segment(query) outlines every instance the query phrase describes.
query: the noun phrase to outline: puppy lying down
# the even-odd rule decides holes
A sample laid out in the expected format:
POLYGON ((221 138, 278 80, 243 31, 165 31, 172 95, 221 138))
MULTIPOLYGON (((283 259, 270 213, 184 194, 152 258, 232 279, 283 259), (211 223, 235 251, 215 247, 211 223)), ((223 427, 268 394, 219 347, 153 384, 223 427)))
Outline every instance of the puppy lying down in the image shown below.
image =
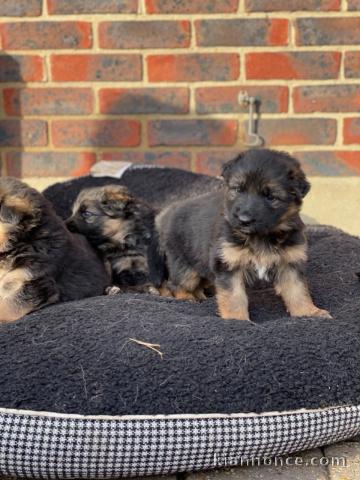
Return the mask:
POLYGON ((103 294, 110 282, 110 278, 102 262, 83 236, 75 235, 68 231, 62 220, 55 214, 51 205, 39 192, 16 179, 5 177, 0 179, 0 322, 14 321, 32 311, 57 302, 69 301, 103 294))
MULTIPOLYGON (((120 291, 141 292, 157 294, 157 290, 152 286, 149 280, 149 270, 148 265, 150 244, 154 239, 154 221, 155 211, 145 203, 135 198, 126 187, 118 185, 108 185, 103 187, 92 188, 81 191, 73 205, 73 215, 65 222, 71 231, 80 233, 86 236, 91 245, 97 250, 104 261, 110 267, 113 285, 119 287, 120 291)), ((109 288, 109 293, 117 293, 119 290, 109 288)))
POLYGON ((309 292, 304 273, 306 258, 306 242, 303 224, 299 215, 303 199, 309 190, 310 186, 298 162, 287 154, 264 149, 247 151, 225 165, 223 171, 224 184, 222 189, 173 204, 157 215, 156 224, 160 240, 160 248, 168 268, 167 286, 175 297, 181 299, 200 300, 204 297, 203 288, 215 285, 219 313, 223 319, 249 320, 249 315, 246 287, 257 279, 265 280, 274 284, 275 290, 282 298, 289 313, 293 316, 311 316, 328 317, 330 313, 315 306, 309 292))

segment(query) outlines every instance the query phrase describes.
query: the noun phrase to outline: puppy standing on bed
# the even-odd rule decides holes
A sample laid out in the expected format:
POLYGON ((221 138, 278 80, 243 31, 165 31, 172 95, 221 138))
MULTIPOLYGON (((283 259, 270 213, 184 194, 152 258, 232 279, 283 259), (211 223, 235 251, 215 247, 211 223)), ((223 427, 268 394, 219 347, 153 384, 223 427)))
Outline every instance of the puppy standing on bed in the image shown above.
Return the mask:
POLYGON ((117 185, 104 186, 82 190, 73 205, 73 214, 66 222, 69 229, 85 235, 94 248, 99 252, 105 262, 111 266, 112 282, 122 290, 157 294, 157 290, 149 283, 148 258, 148 251, 154 231, 154 213, 153 209, 133 196, 126 187, 117 185))
POLYGON ((306 243, 303 224, 299 215, 303 197, 308 193, 310 186, 298 162, 287 154, 264 149, 247 151, 225 165, 222 174, 224 181, 223 189, 187 200, 168 207, 157 218, 157 227, 160 237, 160 247, 165 256, 169 273, 169 286, 176 298, 185 299, 199 299, 203 298, 202 285, 211 283, 215 285, 219 313, 223 319, 249 320, 246 286, 257 278, 272 281, 276 291, 283 299, 289 313, 293 316, 310 316, 329 317, 329 312, 316 307, 311 298, 303 272, 306 255, 306 243))
POLYGON ((14 321, 32 311, 57 302, 74 300, 103 294, 110 281, 103 264, 83 236, 70 234, 63 222, 54 212, 50 203, 40 193, 18 180, 4 176, 0 181, 0 322, 14 321))

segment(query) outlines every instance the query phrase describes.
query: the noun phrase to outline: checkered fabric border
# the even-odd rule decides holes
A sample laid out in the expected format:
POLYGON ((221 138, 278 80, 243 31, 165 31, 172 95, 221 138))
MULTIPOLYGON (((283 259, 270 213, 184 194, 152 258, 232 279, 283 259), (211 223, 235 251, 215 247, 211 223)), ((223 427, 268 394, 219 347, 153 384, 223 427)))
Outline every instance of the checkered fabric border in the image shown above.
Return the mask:
POLYGON ((250 459, 277 456, 331 443, 352 437, 360 432, 360 406, 345 406, 319 410, 261 414, 156 416, 120 417, 84 417, 73 415, 0 410, 0 474, 9 476, 33 478, 108 478, 162 474, 207 469, 220 466, 224 463, 234 465, 250 459))

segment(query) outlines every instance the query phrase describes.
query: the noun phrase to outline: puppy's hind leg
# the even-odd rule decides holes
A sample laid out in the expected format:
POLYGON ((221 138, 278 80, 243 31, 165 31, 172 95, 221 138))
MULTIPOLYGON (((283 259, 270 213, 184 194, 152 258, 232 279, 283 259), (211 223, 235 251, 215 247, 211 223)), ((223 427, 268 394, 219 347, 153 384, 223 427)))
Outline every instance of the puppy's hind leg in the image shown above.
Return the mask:
POLYGON ((175 277, 175 282, 173 281, 169 286, 175 298, 181 300, 186 300, 195 302, 201 300, 199 288, 200 283, 201 279, 198 273, 190 267, 182 267, 175 277))

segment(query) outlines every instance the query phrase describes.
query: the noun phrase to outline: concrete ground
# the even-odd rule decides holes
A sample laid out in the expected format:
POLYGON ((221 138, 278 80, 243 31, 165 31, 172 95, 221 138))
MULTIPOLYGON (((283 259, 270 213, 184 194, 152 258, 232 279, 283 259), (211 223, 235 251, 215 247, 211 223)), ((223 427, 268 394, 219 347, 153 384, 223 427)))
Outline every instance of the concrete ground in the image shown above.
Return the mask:
POLYGON ((356 177, 311 177, 310 181, 312 185, 311 191, 305 199, 303 207, 303 215, 306 223, 313 223, 333 225, 349 233, 360 236, 360 176, 356 177))
MULTIPOLYGON (((360 176, 355 177, 310 177, 312 188, 305 200, 303 208, 303 216, 306 223, 311 223, 326 224, 335 226, 353 235, 360 235, 360 176)), ((27 178, 23 180, 40 190, 55 182, 67 180, 67 178, 54 178, 27 178)))

